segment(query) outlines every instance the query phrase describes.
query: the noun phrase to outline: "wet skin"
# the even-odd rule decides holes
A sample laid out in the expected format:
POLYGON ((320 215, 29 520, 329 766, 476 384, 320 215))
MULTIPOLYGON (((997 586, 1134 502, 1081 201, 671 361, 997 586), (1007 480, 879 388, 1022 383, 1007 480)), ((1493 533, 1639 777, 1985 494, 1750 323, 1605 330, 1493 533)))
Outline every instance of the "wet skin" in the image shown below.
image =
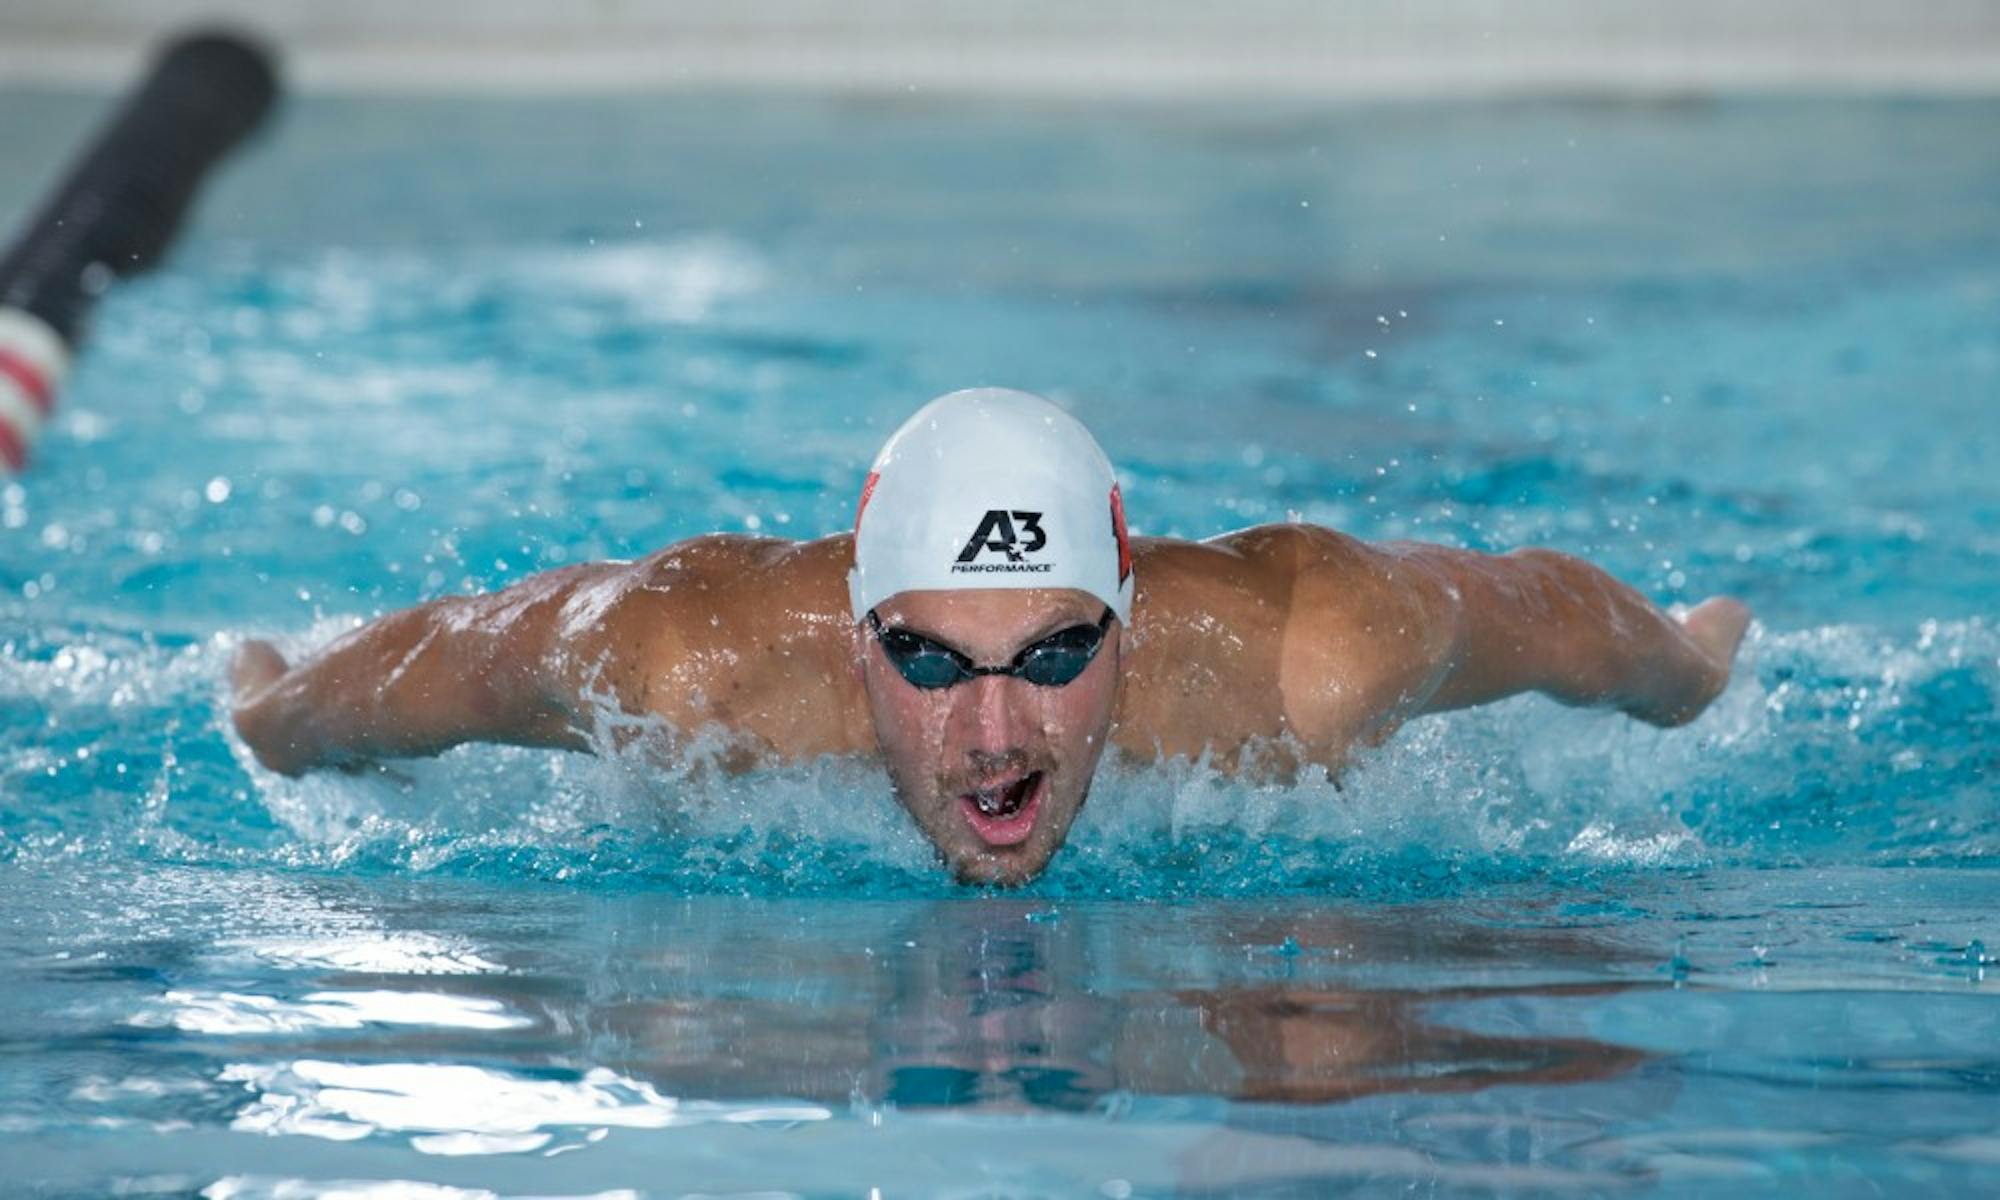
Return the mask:
MULTIPOLYGON (((1115 622, 1084 673, 1063 686, 1038 686, 1020 678, 986 675, 932 691, 911 686, 896 670, 867 626, 860 626, 857 654, 873 727, 898 799, 959 875, 968 882, 1017 883, 1035 875, 1061 845, 1082 803, 1104 747, 1119 690, 1120 628, 1115 622), (1005 808, 1007 819, 992 819, 985 810, 1005 808)), ((884 626, 910 630, 952 647, 981 665, 1009 663, 1022 648, 1067 627, 1095 624, 1105 605, 1085 592, 1039 590, 905 593, 877 609, 884 626)))
MULTIPOLYGON (((1372 545, 1311 525, 1257 527, 1203 542, 1134 539, 1136 594, 1129 629, 1114 621, 1097 657, 1076 681, 1056 689, 991 675, 930 692, 903 681, 847 602, 852 539, 844 535, 802 543, 727 535, 696 538, 635 562, 592 564, 546 573, 491 595, 447 598, 378 619, 292 667, 267 642, 247 641, 234 665, 235 726, 263 765, 288 774, 437 751, 473 739, 591 751, 624 735, 602 732, 605 709, 659 717, 658 753, 671 758, 690 736, 721 731, 732 769, 832 755, 871 757, 885 766, 897 797, 952 870, 971 882, 1015 883, 1035 876, 1060 847, 1106 746, 1136 761, 1205 756, 1220 769, 1280 778, 1310 762, 1337 769, 1353 747, 1382 740, 1408 718, 1534 690, 1568 704, 1612 706, 1660 726, 1690 721, 1722 690, 1749 614, 1737 601, 1715 598, 1677 620, 1584 561, 1542 550, 1494 556, 1414 543, 1372 545), (1031 807, 1032 820, 994 819, 981 808, 994 808, 1031 807)), ((1086 594, 1058 589, 899 594, 877 610, 883 625, 925 635, 984 665, 1006 664, 1025 646, 1065 626, 1096 623, 1104 605, 1086 594)))

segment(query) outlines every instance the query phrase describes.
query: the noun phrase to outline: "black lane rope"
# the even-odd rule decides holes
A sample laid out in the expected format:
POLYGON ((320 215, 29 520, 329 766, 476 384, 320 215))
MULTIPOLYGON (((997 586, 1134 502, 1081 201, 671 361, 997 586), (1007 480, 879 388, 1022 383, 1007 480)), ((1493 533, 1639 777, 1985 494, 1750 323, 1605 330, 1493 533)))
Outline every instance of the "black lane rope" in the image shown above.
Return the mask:
POLYGON ((0 257, 0 477, 20 471, 37 436, 53 411, 56 390, 67 371, 91 308, 112 282, 152 268, 169 246, 206 171, 261 122, 277 96, 277 76, 269 51, 238 35, 203 31, 178 38, 164 47, 146 76, 0 257))

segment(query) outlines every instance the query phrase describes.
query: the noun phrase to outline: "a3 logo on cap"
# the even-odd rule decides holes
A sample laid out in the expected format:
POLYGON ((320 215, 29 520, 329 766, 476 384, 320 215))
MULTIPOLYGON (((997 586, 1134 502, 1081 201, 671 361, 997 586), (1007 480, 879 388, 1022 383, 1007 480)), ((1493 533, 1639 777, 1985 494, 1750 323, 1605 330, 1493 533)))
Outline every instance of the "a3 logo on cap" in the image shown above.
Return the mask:
POLYGON ((1041 550, 1048 544, 1047 534, 1040 526, 1041 512, 1018 510, 987 510, 950 569, 955 572, 1048 572, 1053 564, 1029 562, 1026 556, 1041 550), (1005 557, 997 561, 980 561, 980 555, 995 551, 1005 557))

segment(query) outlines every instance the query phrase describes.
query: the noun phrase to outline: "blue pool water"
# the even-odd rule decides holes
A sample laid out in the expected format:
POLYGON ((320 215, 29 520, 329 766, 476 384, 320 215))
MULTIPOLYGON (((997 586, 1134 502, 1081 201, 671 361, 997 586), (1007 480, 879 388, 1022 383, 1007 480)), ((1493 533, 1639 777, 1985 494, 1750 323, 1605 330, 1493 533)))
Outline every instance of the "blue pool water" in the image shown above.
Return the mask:
MULTIPOLYGON (((1791 101, 1315 107, 944 105, 684 97, 665 101, 305 101, 217 182, 170 267, 111 296, 33 472, 0 489, 0 1153, 8 1194, 260 1196, 1315 1196, 1332 1191, 1714 1195, 1800 1187, 1831 1196, 2000 1187, 2000 644, 1993 593, 2000 540, 2000 101, 1791 101), (860 472, 882 436, 925 396, 979 382, 1049 391, 1090 422, 1118 463, 1137 530, 1195 537, 1294 514, 1363 535, 1581 552, 1666 604, 1735 593, 1759 614, 1731 690, 1693 727, 1668 733, 1530 698, 1413 724, 1341 782, 1251 788, 1184 761, 1106 775, 1049 875, 1022 894, 967 893, 943 879, 869 767, 834 763, 723 781, 559 754, 471 747, 379 777, 282 780, 254 769, 227 731, 222 670, 246 633, 302 650, 382 610, 719 528, 811 536, 847 525, 860 472)), ((0 93, 0 214, 19 214, 104 106, 98 97, 0 93)))

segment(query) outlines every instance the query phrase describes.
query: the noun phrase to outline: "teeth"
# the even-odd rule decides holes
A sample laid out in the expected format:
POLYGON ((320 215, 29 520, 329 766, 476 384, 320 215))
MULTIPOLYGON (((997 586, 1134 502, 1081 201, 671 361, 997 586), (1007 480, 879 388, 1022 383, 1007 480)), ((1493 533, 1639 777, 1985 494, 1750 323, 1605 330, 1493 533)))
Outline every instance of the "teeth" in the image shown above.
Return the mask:
POLYGON ((1017 781, 1008 787, 975 791, 971 794, 976 806, 982 814, 988 817, 1000 817, 1011 816, 1022 808, 1027 800, 1030 789, 1025 786, 1025 781, 1017 781))

